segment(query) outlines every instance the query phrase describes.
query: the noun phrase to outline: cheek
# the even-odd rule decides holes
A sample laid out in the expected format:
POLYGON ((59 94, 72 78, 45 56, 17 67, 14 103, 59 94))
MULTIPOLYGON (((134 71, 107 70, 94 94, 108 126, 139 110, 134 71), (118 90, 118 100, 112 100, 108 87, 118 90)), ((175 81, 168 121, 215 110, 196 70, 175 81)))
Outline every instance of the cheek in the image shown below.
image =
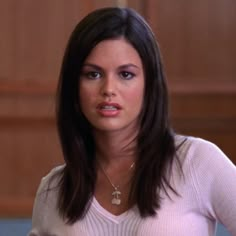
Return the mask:
POLYGON ((94 93, 91 89, 87 89, 87 87, 81 86, 80 89, 80 93, 79 98, 81 107, 83 112, 85 112, 88 108, 89 107, 90 107, 93 101, 95 96, 94 97, 94 93))
POLYGON ((126 94, 126 99, 133 107, 134 108, 138 110, 140 110, 142 106, 144 93, 144 90, 142 86, 138 87, 134 89, 133 89, 126 94))
POLYGON ((80 85, 79 92, 80 90, 80 100, 85 102, 96 96, 97 92, 97 88, 88 83, 82 82, 80 85))

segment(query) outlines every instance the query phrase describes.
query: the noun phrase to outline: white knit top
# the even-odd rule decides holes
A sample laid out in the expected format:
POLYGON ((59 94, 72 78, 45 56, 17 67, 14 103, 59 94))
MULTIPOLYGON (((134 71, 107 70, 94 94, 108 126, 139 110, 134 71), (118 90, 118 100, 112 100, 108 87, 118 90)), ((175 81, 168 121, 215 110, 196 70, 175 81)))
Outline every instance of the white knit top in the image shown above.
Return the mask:
MULTIPOLYGON (((211 143, 201 139, 188 136, 187 140, 178 151, 179 156, 183 167, 184 177, 181 177, 176 163, 174 163, 171 179, 172 186, 176 189, 180 196, 175 195, 170 191, 171 200, 162 192, 163 201, 160 209, 155 217, 140 218, 136 205, 126 212, 118 216, 113 215, 103 208, 94 197, 91 206, 85 217, 72 225, 66 225, 59 216, 56 206, 57 198, 57 190, 45 191, 50 177, 61 168, 61 166, 54 169, 45 177, 42 180, 36 196, 33 212, 32 225, 32 229, 28 236, 157 236, 213 236, 215 232, 216 221, 221 222, 233 236, 236 236, 236 167, 222 152, 218 147, 211 143)), ((176 136, 176 142, 181 142, 184 136, 176 136)))

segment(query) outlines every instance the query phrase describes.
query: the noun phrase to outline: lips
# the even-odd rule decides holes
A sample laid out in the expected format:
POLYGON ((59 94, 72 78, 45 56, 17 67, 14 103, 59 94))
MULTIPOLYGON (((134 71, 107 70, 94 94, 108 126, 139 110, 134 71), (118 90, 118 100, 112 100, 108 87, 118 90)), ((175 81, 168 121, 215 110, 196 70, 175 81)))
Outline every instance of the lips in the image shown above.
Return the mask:
POLYGON ((105 117, 112 117, 116 116, 121 112, 119 111, 123 108, 117 103, 113 103, 101 102, 103 103, 99 103, 97 107, 97 112, 101 115, 105 117))

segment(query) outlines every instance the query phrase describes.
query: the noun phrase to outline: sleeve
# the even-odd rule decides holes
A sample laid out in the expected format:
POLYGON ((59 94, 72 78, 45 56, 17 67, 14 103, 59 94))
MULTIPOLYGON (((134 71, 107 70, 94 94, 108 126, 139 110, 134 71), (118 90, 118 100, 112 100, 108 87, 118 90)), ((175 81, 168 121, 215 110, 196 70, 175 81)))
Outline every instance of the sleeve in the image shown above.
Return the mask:
POLYGON ((37 192, 34 202, 33 212, 32 217, 32 230, 29 232, 28 236, 38 236, 43 235, 44 229, 43 231, 44 226, 43 222, 44 220, 44 216, 43 212, 45 211, 45 204, 47 204, 43 196, 45 196, 44 192, 46 191, 46 185, 44 177, 41 181, 39 186, 37 192))
POLYGON ((32 218, 32 228, 28 235, 29 236, 34 236, 57 235, 61 235, 59 234, 54 233, 54 232, 59 230, 58 224, 59 226, 63 225, 62 222, 61 218, 59 216, 56 204, 57 204, 57 189, 55 184, 59 181, 54 181, 54 177, 52 180, 51 177, 56 173, 54 172, 58 170, 58 167, 54 169, 45 177, 43 178, 42 179, 38 188, 35 199, 34 204, 32 218), (50 185, 50 190, 49 188, 50 185))
POLYGON ((236 167, 222 151, 215 145, 211 143, 204 140, 199 139, 195 148, 194 146, 192 163, 191 167, 195 177, 195 183, 198 193, 200 197, 200 202, 202 213, 208 217, 218 221, 225 226, 232 235, 236 235, 236 167))

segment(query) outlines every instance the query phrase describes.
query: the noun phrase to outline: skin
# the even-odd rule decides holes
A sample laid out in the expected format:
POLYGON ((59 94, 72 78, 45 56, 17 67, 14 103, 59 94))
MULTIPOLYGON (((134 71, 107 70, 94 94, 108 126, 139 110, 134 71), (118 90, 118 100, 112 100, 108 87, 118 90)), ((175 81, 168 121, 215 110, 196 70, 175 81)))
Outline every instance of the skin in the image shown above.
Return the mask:
POLYGON ((129 171, 130 166, 135 160, 135 148, 136 142, 134 141, 138 131, 138 117, 142 108, 144 91, 144 72, 142 62, 140 56, 130 43, 123 38, 118 39, 106 40, 101 42, 94 48, 86 59, 83 66, 80 78, 80 102, 82 111, 92 126, 96 145, 96 157, 98 161, 103 167, 109 177, 115 185, 120 185, 122 192, 122 205, 117 207, 111 204, 111 192, 114 190, 107 178, 101 170, 98 164, 97 173, 98 178, 96 185, 95 197, 102 206, 110 212, 116 215, 120 214, 128 209, 127 198, 130 186, 130 179, 133 171, 129 171))
POLYGON ((142 62, 136 50, 124 39, 118 39, 114 40, 106 40, 98 44, 92 51, 85 61, 82 71, 80 83, 80 100, 83 113, 87 118, 95 129, 110 132, 124 131, 137 126, 137 118, 140 112, 142 105, 144 85, 144 78, 142 62), (98 113, 97 107, 101 102, 118 103, 121 107, 118 114, 114 116, 98 113))

